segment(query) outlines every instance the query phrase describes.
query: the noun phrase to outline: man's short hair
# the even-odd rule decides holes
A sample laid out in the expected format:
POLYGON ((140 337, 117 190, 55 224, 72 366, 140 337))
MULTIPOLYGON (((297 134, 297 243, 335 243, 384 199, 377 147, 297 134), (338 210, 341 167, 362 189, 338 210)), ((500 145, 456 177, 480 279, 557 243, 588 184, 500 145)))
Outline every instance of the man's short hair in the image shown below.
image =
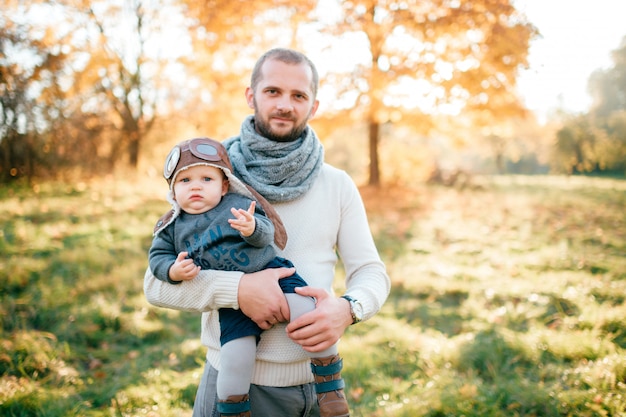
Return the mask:
POLYGON ((252 90, 255 90, 262 77, 262 65, 268 60, 273 59, 285 63, 294 65, 298 64, 305 63, 310 67, 312 74, 311 88, 314 100, 316 98, 319 84, 319 75, 313 62, 304 54, 295 50, 284 48, 275 48, 266 52, 259 58, 254 67, 251 77, 251 86, 252 90))

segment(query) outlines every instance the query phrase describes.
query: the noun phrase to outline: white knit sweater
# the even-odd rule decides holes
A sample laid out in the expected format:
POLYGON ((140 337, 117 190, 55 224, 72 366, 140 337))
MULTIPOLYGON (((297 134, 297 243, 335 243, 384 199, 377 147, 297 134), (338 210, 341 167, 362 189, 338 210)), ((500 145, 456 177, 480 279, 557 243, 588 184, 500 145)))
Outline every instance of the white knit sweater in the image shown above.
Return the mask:
MULTIPOLYGON (((294 201, 274 205, 281 217, 288 233, 287 247, 278 255, 293 261, 300 275, 312 286, 331 290, 338 253, 346 269, 346 293, 359 300, 364 306, 364 319, 368 319, 377 312, 385 301, 390 289, 390 280, 373 242, 362 200, 354 183, 345 172, 325 164, 310 191, 294 201)), ((181 310, 202 312, 201 341, 208 348, 207 360, 215 369, 220 369, 219 354, 219 326, 217 308, 238 308, 237 291, 242 272, 202 271, 196 279, 175 285, 156 279, 148 268, 144 281, 144 291, 148 301, 154 305, 181 310)), ((303 350, 286 336, 284 323, 264 332, 257 348, 257 358, 252 382, 259 385, 274 386, 291 386, 313 381, 308 357, 303 350)))

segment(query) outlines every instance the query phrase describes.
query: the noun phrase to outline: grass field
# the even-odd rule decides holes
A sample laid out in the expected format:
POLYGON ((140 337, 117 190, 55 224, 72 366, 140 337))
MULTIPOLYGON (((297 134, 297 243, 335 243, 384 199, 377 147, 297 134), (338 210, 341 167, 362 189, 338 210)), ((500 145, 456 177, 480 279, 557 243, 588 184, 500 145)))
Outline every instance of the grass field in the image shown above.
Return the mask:
MULTIPOLYGON (((342 341, 348 395, 354 417, 626 416, 626 181, 575 177, 480 177, 464 189, 424 186, 409 190, 363 190, 376 240, 393 281, 391 296, 381 312, 374 319, 349 329, 342 341)), ((29 188, 0 188, 0 309, 2 322, 0 348, 0 416, 189 416, 203 364, 204 350, 199 342, 199 315, 149 307, 141 288, 153 223, 168 207, 163 198, 164 185, 160 179, 139 182, 129 179, 78 185, 43 184, 29 188)))

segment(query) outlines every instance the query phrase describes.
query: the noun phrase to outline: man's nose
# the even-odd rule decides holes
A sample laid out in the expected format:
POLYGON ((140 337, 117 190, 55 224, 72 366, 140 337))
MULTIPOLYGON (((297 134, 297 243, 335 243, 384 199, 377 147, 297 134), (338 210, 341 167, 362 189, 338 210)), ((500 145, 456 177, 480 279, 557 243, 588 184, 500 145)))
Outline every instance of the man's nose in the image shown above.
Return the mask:
POLYGON ((279 100, 276 107, 278 111, 283 112, 289 112, 293 110, 293 105, 289 97, 284 97, 279 100))

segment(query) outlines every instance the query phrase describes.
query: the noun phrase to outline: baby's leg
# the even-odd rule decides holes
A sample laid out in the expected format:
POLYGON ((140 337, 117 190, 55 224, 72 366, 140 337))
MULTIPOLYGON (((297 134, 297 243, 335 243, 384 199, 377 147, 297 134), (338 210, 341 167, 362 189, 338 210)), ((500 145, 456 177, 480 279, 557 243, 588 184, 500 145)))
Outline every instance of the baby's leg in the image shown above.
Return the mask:
MULTIPOLYGON (((315 306, 315 301, 312 297, 304 296, 294 293, 287 293, 285 294, 290 310, 290 320, 292 321, 306 313, 314 310, 315 306)), ((312 358, 322 358, 337 354, 338 350, 336 345, 334 345, 320 352, 306 352, 312 358)))
MULTIPOLYGON (((341 372, 343 364, 342 360, 338 354, 338 349, 336 344, 320 352, 306 352, 311 359, 311 365, 315 381, 315 385, 318 402, 320 409, 320 416, 349 416, 349 409, 344 392, 344 382, 341 376, 341 372)), ((292 321, 315 308, 315 301, 310 297, 306 297, 293 293, 285 293, 290 309, 290 317, 292 321)))
POLYGON ((220 353, 221 368, 218 374, 217 383, 217 392, 219 400, 225 400, 230 396, 237 395, 248 394, 250 386, 256 355, 256 336, 247 336, 240 338, 231 340, 222 346, 220 353))

